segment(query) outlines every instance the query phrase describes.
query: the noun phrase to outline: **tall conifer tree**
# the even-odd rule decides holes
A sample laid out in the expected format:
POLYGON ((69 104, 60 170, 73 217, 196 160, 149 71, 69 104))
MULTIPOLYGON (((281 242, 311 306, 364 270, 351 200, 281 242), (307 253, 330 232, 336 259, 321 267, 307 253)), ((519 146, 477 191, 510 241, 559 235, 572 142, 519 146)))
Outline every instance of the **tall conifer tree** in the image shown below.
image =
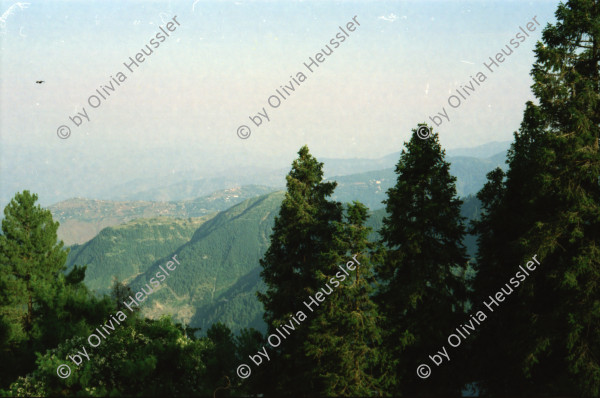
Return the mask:
MULTIPOLYGON (((12 311, 9 309, 22 308, 11 316, 19 316, 22 327, 21 331, 14 331, 15 335, 24 334, 21 338, 29 341, 33 339, 34 325, 36 314, 35 310, 40 300, 50 298, 52 289, 58 284, 57 275, 64 270, 68 251, 63 250, 63 243, 57 241, 58 222, 53 221, 50 211, 43 209, 38 205, 34 206, 38 195, 25 192, 16 194, 4 211, 5 217, 2 221, 2 235, 0 235, 0 277, 6 290, 2 290, 0 305, 3 311, 12 311)), ((13 322, 14 326, 20 322, 13 322)))
MULTIPOLYGON (((260 263, 263 268, 261 275, 267 286, 266 293, 257 295, 265 308, 264 319, 268 326, 268 334, 275 333, 275 329, 284 323, 288 323, 297 310, 306 310, 302 302, 319 288, 318 272, 326 270, 328 265, 323 255, 331 250, 336 229, 336 223, 342 220, 342 207, 340 203, 328 200, 336 186, 336 182, 323 182, 323 164, 317 161, 309 152, 305 145, 298 153, 299 157, 293 162, 291 170, 287 177, 287 192, 275 221, 270 246, 260 263)), ((273 359, 268 363, 272 383, 268 386, 271 390, 265 392, 270 394, 299 396, 312 395, 322 390, 318 380, 311 377, 314 364, 305 354, 304 345, 309 328, 310 318, 303 323, 272 352, 273 359)))
POLYGON ((382 240, 387 249, 385 263, 377 269, 383 285, 377 298, 386 321, 386 349, 393 354, 397 370, 396 379, 399 383, 393 393, 414 395, 440 394, 459 395, 463 380, 456 375, 461 367, 457 352, 451 364, 437 369, 429 379, 421 381, 415 376, 416 368, 446 343, 447 336, 465 319, 463 307, 467 295, 463 280, 467 261, 465 249, 462 242, 466 231, 460 213, 461 201, 456 197, 455 180, 451 175, 436 133, 423 141, 413 129, 413 135, 402 152, 396 170, 398 176, 396 185, 388 190, 388 197, 385 201, 387 213, 381 230, 382 240))
POLYGON ((536 60, 531 73, 534 79, 532 89, 540 104, 528 103, 522 125, 509 154, 509 169, 504 182, 495 178, 480 195, 488 201, 486 214, 477 228, 481 235, 478 259, 477 293, 483 298, 499 289, 491 287, 491 281, 501 281, 513 275, 517 266, 536 254, 541 264, 510 299, 501 311, 495 312, 478 339, 478 346, 485 357, 492 357, 496 361, 481 363, 483 387, 491 394, 571 394, 575 392, 584 396, 598 396, 600 391, 600 236, 600 154, 598 145, 600 136, 600 3, 596 0, 572 0, 558 6, 555 25, 548 25, 543 32, 543 41, 536 46, 536 60), (499 188, 497 195, 488 195, 493 186, 499 188))
POLYGON ((4 335, 0 347, 3 359, 0 363, 0 386, 13 380, 15 376, 32 370, 35 359, 34 353, 53 347, 76 334, 85 334, 91 331, 89 324, 99 324, 112 309, 108 299, 95 299, 83 284, 86 268, 75 266, 66 276, 64 272, 68 250, 63 250, 63 242, 57 240, 58 223, 53 221, 50 211, 36 205, 37 195, 24 191, 17 194, 5 208, 0 239, 0 319, 0 331, 4 328, 4 335))

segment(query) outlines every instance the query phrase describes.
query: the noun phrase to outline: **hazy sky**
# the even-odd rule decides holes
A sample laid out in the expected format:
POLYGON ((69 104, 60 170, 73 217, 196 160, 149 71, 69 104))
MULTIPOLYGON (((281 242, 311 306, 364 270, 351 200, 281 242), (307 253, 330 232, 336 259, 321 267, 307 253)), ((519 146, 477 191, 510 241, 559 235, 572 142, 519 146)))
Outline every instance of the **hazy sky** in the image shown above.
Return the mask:
POLYGON ((534 59, 532 49, 541 36, 541 28, 553 20, 558 1, 384 1, 380 2, 278 1, 32 1, 0 1, 0 165, 2 174, 30 169, 21 186, 0 185, 2 196, 13 196, 15 189, 35 188, 37 179, 69 173, 93 182, 96 178, 111 179, 116 186, 145 173, 134 166, 162 161, 166 172, 221 169, 289 163, 304 143, 320 158, 377 158, 400 150, 414 126, 445 108, 450 119, 437 128, 445 148, 470 147, 493 141, 510 141, 521 120, 525 102, 532 99, 530 70, 534 59), (535 15, 541 24, 492 74, 484 67, 535 15), (360 24, 311 74, 305 66, 355 16, 360 24), (180 25, 131 72, 125 67, 175 15, 180 25), (447 97, 482 71, 488 77, 456 110, 449 106, 447 97), (300 72, 307 76, 275 110, 266 101, 300 72), (257 127, 248 119, 265 107, 270 120, 257 127), (87 100, 98 88, 106 98, 94 110, 87 100), (110 85, 120 72, 127 78, 106 95, 101 86, 110 85), (239 125, 248 125, 252 131, 250 138, 242 140, 235 134, 239 125), (88 116, 78 128, 68 119, 84 109, 88 116), (71 136, 67 139, 57 138, 57 127, 70 126, 71 136), (78 165, 95 165, 83 173, 78 165))

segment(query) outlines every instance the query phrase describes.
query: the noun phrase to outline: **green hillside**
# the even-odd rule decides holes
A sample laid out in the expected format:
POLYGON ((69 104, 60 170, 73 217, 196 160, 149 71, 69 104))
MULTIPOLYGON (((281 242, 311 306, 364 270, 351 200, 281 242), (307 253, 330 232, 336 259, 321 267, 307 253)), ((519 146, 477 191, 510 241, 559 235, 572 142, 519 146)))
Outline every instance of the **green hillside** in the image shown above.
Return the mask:
POLYGON ((175 253, 181 263, 161 286, 144 303, 144 310, 149 316, 156 317, 163 314, 169 314, 196 327, 202 327, 204 331, 211 324, 219 320, 236 330, 240 327, 260 324, 262 312, 254 294, 260 279, 255 271, 259 266, 259 260, 267 248, 272 226, 284 194, 281 191, 245 201, 219 214, 202 225, 194 234, 191 240, 162 258, 154 262, 129 285, 136 291, 147 284, 175 253))
POLYGON ((215 215, 211 215, 198 218, 178 219, 164 217, 151 219, 143 219, 132 221, 118 226, 106 228, 99 233, 95 238, 83 245, 72 246, 67 261, 68 270, 74 265, 88 265, 85 282, 89 288, 99 293, 107 292, 114 276, 125 282, 131 281, 134 277, 147 268, 149 264, 166 255, 190 240, 196 230, 205 222, 215 215))

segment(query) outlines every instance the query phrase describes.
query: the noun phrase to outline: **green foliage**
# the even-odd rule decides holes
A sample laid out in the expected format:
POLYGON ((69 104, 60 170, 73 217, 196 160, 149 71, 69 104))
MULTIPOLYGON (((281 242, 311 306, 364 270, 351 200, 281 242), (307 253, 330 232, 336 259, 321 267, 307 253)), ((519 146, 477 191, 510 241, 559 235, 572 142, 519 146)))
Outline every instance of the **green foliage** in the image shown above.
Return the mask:
POLYGON ((207 361, 207 376, 208 380, 212 380, 226 384, 227 381, 237 378, 235 371, 237 365, 238 359, 236 355, 236 347, 234 337, 230 329, 222 323, 215 323, 207 330, 207 338, 211 340, 213 344, 207 351, 206 355, 207 361))
POLYGON ((57 243, 56 232, 58 228, 58 223, 53 222, 50 211, 41 209, 40 205, 34 206, 38 196, 25 191, 21 193, 17 193, 4 210, 5 217, 2 221, 2 235, 0 235, 0 275, 2 287, 0 301, 3 316, 9 315, 13 320, 18 319, 13 325, 22 324, 12 334, 14 341, 31 340, 34 336, 34 325, 38 316, 34 311, 41 301, 50 299, 58 287, 57 276, 63 269, 67 254, 63 249, 63 242, 57 243))
MULTIPOLYGON (((336 222, 337 228, 335 243, 326 255, 330 265, 327 269, 316 271, 323 292, 333 291, 327 295, 310 324, 309 331, 304 347, 306 354, 314 364, 312 378, 321 380, 322 389, 316 391, 319 395, 332 396, 365 396, 382 395, 388 375, 383 372, 382 356, 379 350, 381 342, 380 321, 376 305, 371 298, 374 282, 370 258, 375 246, 367 238, 371 231, 365 224, 367 217, 367 208, 358 201, 348 206, 345 222, 336 222), (345 264, 352 255, 360 262, 349 276, 336 287, 332 281, 340 270, 337 265, 345 264)), ((314 295, 314 291, 309 292, 314 295)))
MULTIPOLYGON (((378 293, 378 299, 385 322, 385 348, 392 356, 396 364, 396 386, 393 393, 458 395, 465 380, 461 380, 460 373, 456 367, 435 373, 426 383, 415 379, 414 370, 425 355, 436 351, 445 340, 447 336, 464 318, 463 306, 466 300, 466 287, 464 283, 464 273, 467 260, 465 249, 462 243, 465 233, 463 219, 460 215, 461 201, 456 197, 455 180, 449 173, 449 164, 444 161, 444 153, 440 146, 436 132, 426 140, 419 139, 415 129, 395 169, 398 176, 396 186, 388 190, 388 198, 385 202, 388 215, 384 218, 381 232, 382 242, 386 246, 384 262, 377 268, 378 276, 383 283, 378 293)), ((461 361, 457 358, 454 367, 461 361)))
POLYGON ((260 257, 266 250, 275 215, 279 208, 283 193, 273 193, 245 201, 218 215, 198 228, 190 240, 168 256, 157 260, 130 284, 133 290, 137 291, 149 281, 172 256, 176 253, 181 264, 170 275, 157 291, 153 293, 143 305, 143 312, 154 317, 162 313, 174 314, 180 320, 205 330, 213 323, 221 321, 237 332, 240 328, 252 325, 261 325, 262 308, 251 295, 260 285, 260 279, 254 270, 258 267, 260 257), (247 303, 253 304, 246 308, 247 303))
MULTIPOLYGON (((335 183, 323 181, 323 164, 317 161, 309 152, 305 145, 300 150, 287 177, 287 191, 274 225, 269 248, 260 263, 263 268, 261 275, 267 287, 266 293, 258 293, 258 297, 265 307, 264 319, 268 326, 268 334, 274 333, 276 328, 283 323, 288 322, 299 301, 320 287, 319 273, 327 270, 330 265, 322 255, 331 250, 335 232, 335 222, 341 221, 342 215, 341 203, 328 201, 335 188, 335 183)), ((303 395, 323 390, 312 376, 314 363, 306 358, 303 347, 308 331, 307 325, 302 325, 274 352, 268 368, 272 373, 273 383, 265 389, 278 395, 303 395)))
POLYGON ((90 325, 100 321, 111 308, 108 299, 97 299, 90 296, 89 292, 82 282, 85 274, 85 267, 74 267, 68 275, 64 274, 67 251, 63 251, 63 242, 57 242, 56 231, 59 223, 53 222, 50 212, 35 204, 38 196, 25 191, 17 194, 4 211, 5 217, 2 223, 2 234, 0 240, 0 327, 2 358, 0 362, 0 386, 5 386, 19 374, 23 374, 33 369, 35 353, 53 346, 77 333, 87 333, 90 329, 90 325))
POLYGON ((235 374, 237 363, 262 344, 262 335, 254 329, 244 329, 239 337, 235 337, 227 327, 221 324, 215 324, 208 331, 208 336, 198 339, 188 332, 192 329, 173 323, 167 316, 157 320, 142 319, 136 316, 128 316, 97 348, 91 348, 83 335, 75 336, 42 355, 38 354, 36 362, 37 368, 34 372, 18 379, 5 391, 0 390, 0 395, 14 396, 211 396, 245 395, 249 393, 252 384, 242 384, 235 374), (83 350, 84 346, 90 359, 82 358, 82 363, 77 367, 68 357, 83 350), (70 365, 71 375, 63 380, 57 376, 57 367, 63 364, 70 365))
POLYGON ((519 289, 479 335, 477 345, 485 357, 494 357, 494 361, 476 364, 483 387, 488 393, 501 395, 528 394, 598 396, 600 392, 600 271, 600 186, 597 179, 600 174, 600 153, 598 144, 600 135, 600 8, 596 0, 573 0, 558 6, 556 24, 547 26, 543 33, 543 42, 536 45, 536 60, 531 73, 534 79, 533 90, 540 104, 527 103, 521 127, 509 152, 509 171, 505 174, 499 171, 490 174, 488 183, 479 194, 485 213, 475 230, 480 234, 476 288, 479 298, 491 293, 493 284, 511 274, 516 266, 537 253, 542 265, 519 289))
POLYGON ((156 396, 209 395, 214 389, 213 382, 206 378, 207 369, 204 360, 204 356, 213 343, 208 340, 197 340, 184 336, 180 328, 168 319, 164 318, 158 321, 146 320, 137 320, 133 323, 118 326, 97 348, 91 348, 83 337, 77 336, 38 357, 36 371, 25 377, 21 377, 10 387, 9 394, 24 396, 73 395, 96 396, 156 396), (83 359, 83 363, 78 367, 69 360, 63 359, 79 350, 85 345, 91 360, 83 359), (57 366, 64 363, 69 364, 72 372, 68 379, 60 379, 56 373, 57 366))
MULTIPOLYGON (((118 278, 115 278, 111 289, 111 293, 110 297, 115 304, 117 311, 123 311, 127 310, 132 311, 125 305, 131 302, 130 297, 134 297, 135 293, 130 286, 126 285, 118 280, 118 278)), ((131 306, 133 312, 137 313, 140 311, 140 307, 136 306, 131 306)))
MULTIPOLYGON (((250 355, 254 355, 266 345, 267 343, 265 336, 257 330, 252 328, 245 328, 240 330, 239 335, 235 337, 236 353, 238 362, 247 362, 250 355)), ((251 377, 247 378, 240 382, 240 389, 244 391, 248 394, 255 394, 253 395, 263 394, 265 390, 265 386, 273 381, 269 377, 268 372, 265 372, 265 367, 261 366, 253 369, 251 377)))

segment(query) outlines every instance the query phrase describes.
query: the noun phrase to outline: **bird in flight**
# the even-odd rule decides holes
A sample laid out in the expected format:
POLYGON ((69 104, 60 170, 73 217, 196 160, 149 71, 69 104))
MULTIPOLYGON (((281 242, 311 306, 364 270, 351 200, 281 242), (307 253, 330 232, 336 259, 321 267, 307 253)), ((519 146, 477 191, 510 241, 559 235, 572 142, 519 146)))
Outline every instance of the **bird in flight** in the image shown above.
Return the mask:
POLYGON ((39 80, 35 82, 38 84, 41 84, 45 82, 43 81, 39 80))

